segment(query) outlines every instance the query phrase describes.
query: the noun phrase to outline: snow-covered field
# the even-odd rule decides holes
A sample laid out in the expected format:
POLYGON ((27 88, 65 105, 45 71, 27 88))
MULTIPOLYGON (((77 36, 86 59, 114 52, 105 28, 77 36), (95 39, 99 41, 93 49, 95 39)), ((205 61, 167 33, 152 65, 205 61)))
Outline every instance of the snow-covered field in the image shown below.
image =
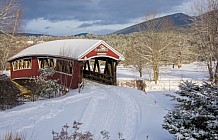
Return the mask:
MULTIPOLYGON (((12 109, 10 110, 0 112, 0 136, 1 136, 8 131, 20 132, 26 135, 27 139, 32 139, 47 140, 52 139, 51 131, 60 132, 62 126, 67 123, 72 126, 73 121, 75 120, 83 123, 80 130, 84 132, 89 131, 94 134, 94 139, 101 139, 100 131, 105 130, 109 132, 110 138, 112 140, 118 139, 118 132, 122 133, 126 140, 173 140, 174 136, 170 134, 166 130, 162 129, 163 116, 168 112, 166 111, 172 109, 175 102, 170 100, 172 99, 164 94, 168 93, 173 94, 174 91, 164 90, 147 89, 145 93, 132 88, 120 87, 104 85, 89 81, 85 81, 85 87, 79 94, 77 90, 72 90, 67 95, 53 99, 45 100, 34 102, 30 102, 12 109)), ((206 67, 198 64, 198 63, 184 65, 181 69, 173 69, 167 66, 161 75, 160 74, 161 79, 181 79, 181 73, 183 78, 192 79, 195 81, 205 80, 207 76, 206 67)), ((118 79, 134 79, 138 77, 138 73, 131 68, 118 67, 118 79)))
POLYGON ((117 74, 118 79, 118 83, 120 82, 124 82, 132 80, 142 79, 146 81, 145 82, 147 86, 146 90, 178 90, 178 86, 182 81, 186 81, 187 80, 192 81, 196 83, 200 83, 203 81, 207 81, 209 76, 208 77, 208 73, 206 65, 204 63, 194 62, 196 63, 188 64, 183 64, 181 68, 179 70, 175 65, 175 68, 172 68, 172 66, 161 67, 160 69, 159 80, 157 85, 153 82, 155 81, 151 81, 153 75, 152 70, 148 69, 144 69, 143 72, 143 77, 141 78, 139 78, 139 72, 132 68, 133 67, 128 67, 118 66, 118 71, 117 69, 118 76, 117 74))
MULTIPOLYGON (((198 81, 198 80, 203 81, 201 80, 206 80, 208 75, 206 64, 198 62, 193 62, 195 63, 187 64, 183 64, 181 68, 179 70, 175 65, 175 68, 172 68, 172 66, 164 66, 160 68, 159 80, 171 79, 172 80, 179 80, 183 79, 198 81)), ((118 71, 117 69, 118 75, 118 79, 137 79, 139 78, 139 74, 136 70, 131 67, 128 67, 118 66, 118 71)), ((153 74, 151 69, 143 69, 143 79, 148 80, 152 78, 153 74)))

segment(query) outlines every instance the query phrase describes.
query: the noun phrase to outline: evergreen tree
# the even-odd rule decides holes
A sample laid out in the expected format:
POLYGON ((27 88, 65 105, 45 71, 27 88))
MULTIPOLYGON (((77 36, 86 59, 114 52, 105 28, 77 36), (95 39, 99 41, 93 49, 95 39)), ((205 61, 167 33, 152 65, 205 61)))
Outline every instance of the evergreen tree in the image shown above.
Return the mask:
POLYGON ((201 86, 199 86, 191 82, 187 81, 179 85, 180 91, 176 92, 176 96, 172 96, 180 103, 175 107, 175 110, 169 111, 165 118, 163 126, 163 128, 167 129, 170 133, 177 135, 177 139, 186 140, 192 139, 203 140, 207 139, 209 140, 213 140, 218 139, 218 87, 207 83, 205 83, 201 86))
POLYGON ((38 94, 43 97, 49 98, 54 97, 57 92, 58 92, 59 88, 57 81, 58 82, 57 80, 50 79, 49 77, 53 76, 53 75, 55 72, 54 68, 50 67, 49 68, 41 69, 40 71, 41 73, 38 78, 37 76, 36 83, 42 85, 40 86, 41 88, 37 91, 37 95, 38 94))

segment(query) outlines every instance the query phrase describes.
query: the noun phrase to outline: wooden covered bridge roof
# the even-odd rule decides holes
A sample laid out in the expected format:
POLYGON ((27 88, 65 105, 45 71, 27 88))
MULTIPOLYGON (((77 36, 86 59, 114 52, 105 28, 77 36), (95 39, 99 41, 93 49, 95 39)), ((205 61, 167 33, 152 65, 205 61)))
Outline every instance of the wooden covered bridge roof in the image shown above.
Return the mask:
POLYGON ((124 57, 118 52, 105 42, 102 40, 82 39, 66 39, 64 40, 56 40, 37 44, 25 49, 22 51, 11 57, 8 61, 13 61, 13 60, 25 57, 38 56, 57 57, 73 59, 80 61, 87 60, 97 57, 108 57, 119 61, 120 60, 124 60, 124 57))

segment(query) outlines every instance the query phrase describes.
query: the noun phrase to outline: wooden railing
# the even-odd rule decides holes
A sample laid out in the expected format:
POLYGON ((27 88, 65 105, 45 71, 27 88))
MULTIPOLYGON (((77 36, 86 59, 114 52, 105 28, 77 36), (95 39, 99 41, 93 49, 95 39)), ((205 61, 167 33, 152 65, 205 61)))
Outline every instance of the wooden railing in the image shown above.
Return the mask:
POLYGON ((113 81, 113 77, 109 75, 100 73, 99 72, 95 72, 86 70, 83 70, 83 77, 86 78, 91 79, 89 80, 99 81, 97 82, 113 85, 114 84, 113 81))

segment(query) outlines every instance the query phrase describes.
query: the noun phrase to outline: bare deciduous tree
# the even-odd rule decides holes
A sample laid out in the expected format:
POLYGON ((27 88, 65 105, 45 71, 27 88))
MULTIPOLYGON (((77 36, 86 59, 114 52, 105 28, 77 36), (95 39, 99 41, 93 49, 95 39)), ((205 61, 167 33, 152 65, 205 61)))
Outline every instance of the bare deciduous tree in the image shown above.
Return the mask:
POLYGON ((195 6, 191 9, 193 9, 195 14, 200 15, 195 18, 193 18, 193 25, 194 33, 193 37, 195 38, 196 42, 196 43, 201 50, 201 55, 203 55, 205 60, 207 64, 208 70, 210 76, 210 80, 216 84, 218 84, 218 40, 217 42, 218 36, 218 0, 203 0, 205 1, 199 0, 195 0, 193 6, 195 6))
POLYGON ((138 51, 144 48, 143 47, 143 46, 141 42, 141 34, 137 33, 130 35, 129 37, 128 44, 126 45, 130 47, 126 50, 125 58, 126 56, 126 63, 124 64, 128 65, 132 65, 139 73, 141 78, 143 75, 143 70, 142 72, 143 68, 147 65, 147 62, 142 55, 137 55, 139 54, 138 51))
POLYGON ((138 45, 141 47, 135 47, 135 50, 137 57, 143 58, 144 61, 152 67, 154 75, 154 79, 155 83, 157 83, 159 76, 160 66, 167 62, 168 54, 169 56, 170 47, 172 46, 173 42, 172 43, 173 35, 172 25, 170 21, 171 20, 165 19, 167 20, 156 18, 158 19, 153 19, 157 17, 156 16, 155 14, 151 14, 151 15, 146 16, 147 21, 145 26, 144 28, 146 29, 141 29, 141 35, 137 38, 139 42, 138 45), (149 20, 152 19, 154 20, 149 20))
POLYGON ((0 55, 1 53, 0 60, 0 70, 4 70, 6 67, 7 57, 8 59, 9 53, 9 49, 11 46, 11 41, 15 39, 14 36, 20 24, 22 12, 21 6, 19 5, 18 0, 1 0, 0 3, 0 37, 1 35, 0 42, 0 55))
POLYGON ((20 23, 21 16, 22 14, 22 10, 18 2, 18 0, 1 0, 0 3, 0 29, 1 33, 9 34, 13 34, 16 33, 17 30, 20 23))
POLYGON ((177 64, 178 68, 181 68, 183 63, 188 63, 192 62, 196 60, 198 56, 198 53, 196 53, 195 47, 192 46, 190 39, 190 35, 187 31, 187 33, 181 33, 175 32, 175 34, 173 36, 173 41, 172 39, 173 45, 170 52, 168 52, 169 54, 168 63, 172 62, 174 68, 177 64))

